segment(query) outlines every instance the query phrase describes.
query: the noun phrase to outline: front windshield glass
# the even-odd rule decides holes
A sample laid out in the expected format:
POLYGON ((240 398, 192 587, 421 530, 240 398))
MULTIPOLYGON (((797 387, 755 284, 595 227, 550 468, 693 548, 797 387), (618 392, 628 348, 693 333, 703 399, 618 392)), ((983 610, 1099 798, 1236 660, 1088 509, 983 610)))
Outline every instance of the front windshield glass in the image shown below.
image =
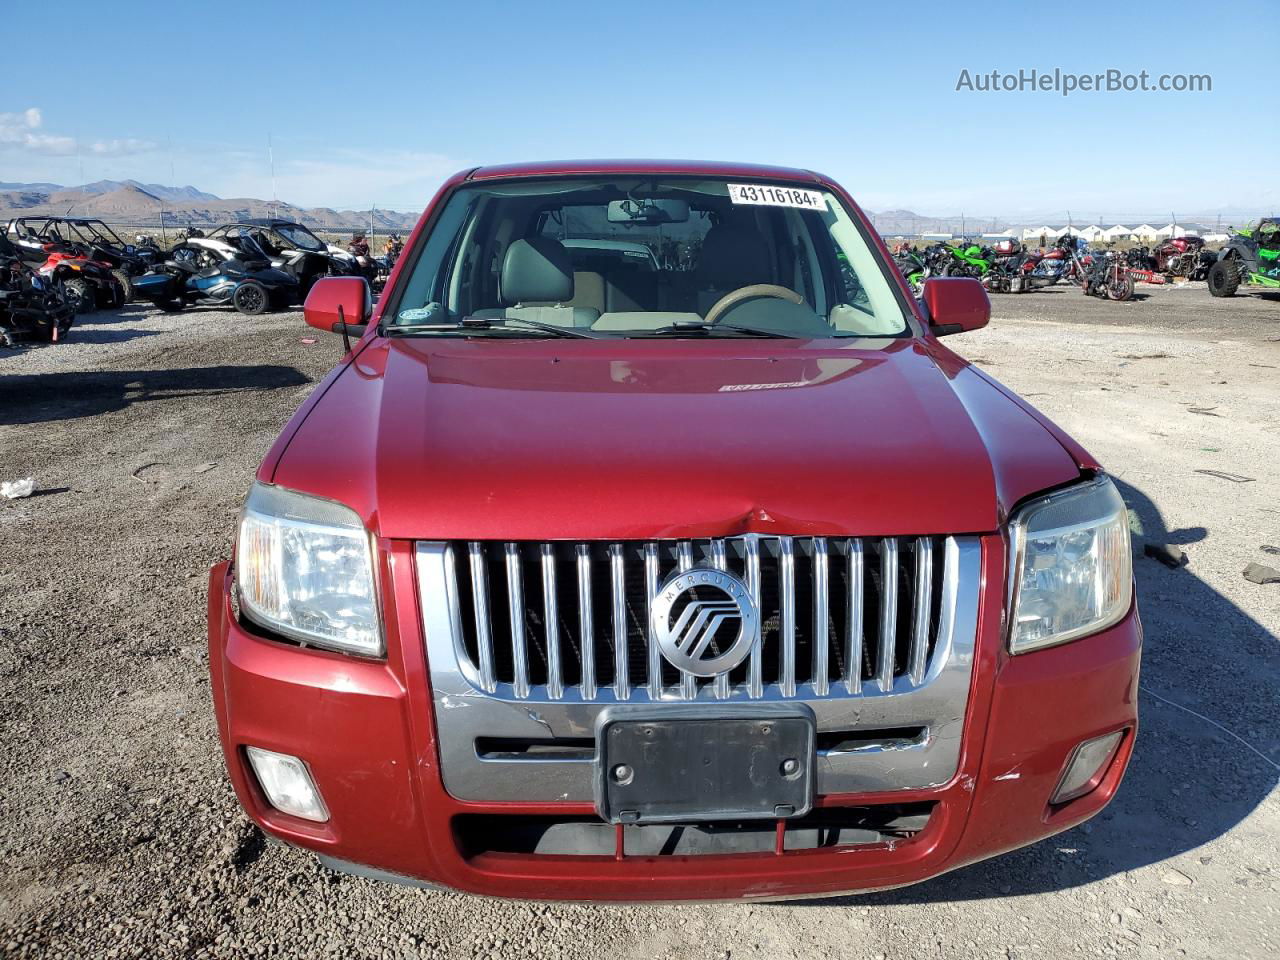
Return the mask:
POLYGON ((277 224, 274 228, 288 243, 294 247, 305 251, 318 252, 326 250, 324 244, 308 229, 302 225, 292 224, 277 224))
POLYGON ((689 177, 589 177, 469 184, 451 195, 420 252, 386 325, 392 331, 459 335, 488 327, 515 330, 522 324, 573 328, 592 335, 627 337, 756 333, 803 338, 910 336, 903 301, 895 294, 884 268, 847 210, 832 193, 793 184, 752 183, 689 177))

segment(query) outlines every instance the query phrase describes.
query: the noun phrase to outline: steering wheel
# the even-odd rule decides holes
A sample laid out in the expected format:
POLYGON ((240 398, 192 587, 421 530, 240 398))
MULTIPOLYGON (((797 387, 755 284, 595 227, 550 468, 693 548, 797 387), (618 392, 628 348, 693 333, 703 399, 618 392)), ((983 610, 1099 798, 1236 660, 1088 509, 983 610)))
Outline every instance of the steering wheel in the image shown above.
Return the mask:
POLYGON ((804 298, 798 293, 780 285, 763 283, 743 286, 724 295, 706 313, 704 323, 710 325, 718 322, 729 309, 746 300, 764 297, 779 299, 798 305, 804 303, 804 298))

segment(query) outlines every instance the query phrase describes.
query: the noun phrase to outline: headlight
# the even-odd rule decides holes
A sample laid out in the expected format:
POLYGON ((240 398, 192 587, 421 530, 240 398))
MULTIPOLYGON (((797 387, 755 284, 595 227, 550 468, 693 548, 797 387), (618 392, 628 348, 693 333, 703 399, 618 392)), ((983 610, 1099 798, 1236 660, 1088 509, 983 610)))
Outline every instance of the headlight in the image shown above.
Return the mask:
POLYGON ((1132 597, 1131 554, 1127 510, 1113 483, 1105 477, 1032 501, 1018 510, 1011 523, 1011 604, 1010 651, 1015 654, 1063 643, 1114 625, 1128 613, 1132 597))
POLYGON ((344 505, 276 487, 255 483, 246 503, 241 519, 236 557, 238 597, 244 614, 261 626, 308 644, 367 656, 381 656, 383 649, 374 584, 370 537, 357 514, 344 505))

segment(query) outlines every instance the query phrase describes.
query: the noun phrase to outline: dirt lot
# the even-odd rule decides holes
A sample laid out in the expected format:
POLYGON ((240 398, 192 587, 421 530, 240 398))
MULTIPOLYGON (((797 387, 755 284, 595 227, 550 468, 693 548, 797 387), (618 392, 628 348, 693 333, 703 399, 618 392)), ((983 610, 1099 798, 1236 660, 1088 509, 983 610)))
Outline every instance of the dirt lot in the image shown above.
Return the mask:
POLYGON ((235 515, 256 464, 284 421, 339 353, 333 339, 311 344, 297 314, 244 321, 210 311, 167 316, 135 308, 87 319, 63 346, 0 354, 0 479, 35 476, 38 496, 0 504, 0 952, 9 956, 500 956, 648 958, 1055 958, 1082 956, 1268 958, 1280 955, 1280 655, 1280 585, 1256 586, 1240 576, 1247 562, 1280 563, 1280 302, 1254 296, 1216 302, 1199 286, 1152 290, 1133 304, 1108 304, 1065 289, 998 299, 992 327, 951 342, 1025 395, 1092 449, 1121 481, 1144 540, 1181 545, 1190 563, 1176 571, 1140 557, 1135 561, 1146 631, 1140 742, 1127 781, 1113 805, 1094 822, 1034 847, 898 892, 789 904, 599 907, 509 903, 398 888, 329 875, 300 853, 268 844, 242 819, 224 775, 209 704, 203 619, 205 570, 228 551, 235 515))

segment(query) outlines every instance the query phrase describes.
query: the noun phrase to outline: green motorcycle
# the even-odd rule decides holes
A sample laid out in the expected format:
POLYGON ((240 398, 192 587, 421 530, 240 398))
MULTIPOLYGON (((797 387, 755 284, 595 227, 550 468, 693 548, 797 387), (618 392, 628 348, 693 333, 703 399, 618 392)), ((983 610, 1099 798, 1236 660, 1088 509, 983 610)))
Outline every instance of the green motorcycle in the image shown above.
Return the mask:
POLYGON ((1265 218, 1255 227, 1237 231, 1218 254, 1218 259, 1208 273, 1207 282, 1211 295, 1218 297, 1231 297, 1242 284, 1280 290, 1280 218, 1265 218))
POLYGON ((894 262, 906 280, 914 297, 922 297, 924 281, 929 274, 924 260, 912 250, 903 250, 893 255, 894 262))
POLYGON ((991 257, 986 249, 976 244, 963 242, 958 244, 939 244, 935 246, 929 264, 934 273, 943 276, 983 278, 991 268, 991 257))

